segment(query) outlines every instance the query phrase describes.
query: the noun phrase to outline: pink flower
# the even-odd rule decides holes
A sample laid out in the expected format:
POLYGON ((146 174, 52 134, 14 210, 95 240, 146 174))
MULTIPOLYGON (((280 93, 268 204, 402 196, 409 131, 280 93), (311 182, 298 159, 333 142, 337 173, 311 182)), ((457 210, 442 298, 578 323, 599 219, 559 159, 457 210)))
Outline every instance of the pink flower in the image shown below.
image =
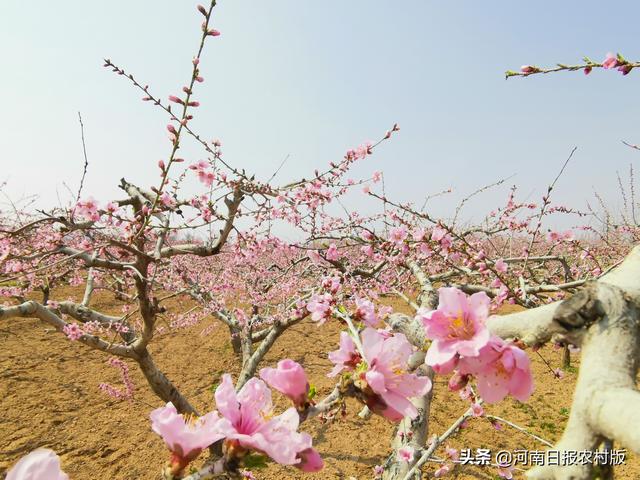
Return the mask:
POLYGON ((443 464, 442 466, 437 469, 434 473, 434 477, 436 478, 440 478, 448 474, 451 470, 451 465, 447 464, 443 464))
POLYGON ((508 266, 506 262, 502 259, 498 259, 495 263, 495 270, 501 273, 506 273, 508 269, 508 266))
POLYGON ((468 386, 464 386, 459 392, 459 395, 462 400, 469 400, 473 397, 473 393, 472 389, 468 386))
POLYGON ((459 365, 460 372, 474 374, 477 379, 478 392, 486 402, 491 403, 499 402, 508 394, 523 402, 529 398, 533 391, 533 381, 530 366, 530 360, 526 353, 514 345, 506 342, 498 337, 493 336, 488 344, 483 347, 476 358, 462 358, 459 365))
POLYGON ((311 250, 308 252, 308 256, 311 261, 316 264, 320 264, 322 259, 318 252, 315 250, 311 250))
POLYGON ((334 363, 334 369, 327 375, 330 377, 334 377, 344 370, 353 370, 360 363, 361 359, 360 355, 357 353, 355 345, 351 337, 348 333, 344 331, 340 333, 340 349, 328 353, 328 357, 331 362, 334 363))
POLYGON ((415 418, 418 413, 415 407, 408 399, 425 394, 431 389, 431 382, 428 377, 421 377, 407 372, 407 361, 414 350, 403 334, 398 334, 388 337, 371 328, 366 328, 361 335, 365 359, 368 365, 368 370, 364 376, 368 385, 376 395, 368 404, 372 411, 380 414, 393 421, 398 421, 404 416, 415 418))
POLYGON ((442 249, 447 250, 451 247, 453 241, 451 236, 446 232, 448 231, 439 225, 436 225, 433 229, 431 239, 440 243, 442 249))
POLYGON ((62 471, 60 465, 60 460, 54 451, 49 449, 39 448, 22 457, 7 473, 6 480, 69 480, 69 476, 62 471))
POLYGON ((616 67, 619 65, 618 61, 617 56, 609 52, 606 56, 605 60, 603 61, 602 65, 604 69, 611 69, 616 67))
POLYGON ((333 300, 331 294, 326 294, 322 295, 314 294, 311 298, 307 305, 307 309, 312 315, 311 317, 313 321, 317 321, 320 325, 324 324, 331 314, 331 305, 333 300))
POLYGON ((100 219, 100 215, 98 211, 98 203, 91 196, 89 198, 83 201, 79 201, 76 206, 77 211, 79 215, 83 217, 92 221, 97 221, 100 219))
POLYGON ((445 453, 448 458, 455 462, 459 459, 459 452, 457 449, 447 446, 445 449, 445 453))
POLYGON ((360 234, 360 238, 364 241, 368 242, 372 240, 373 239, 373 235, 370 231, 366 230, 362 230, 360 234))
POLYGON ((113 202, 108 202, 105 208, 108 213, 111 214, 115 213, 118 209, 119 207, 117 203, 113 202))
POLYGON ((199 181, 206 185, 207 186, 211 186, 215 180, 215 174, 212 172, 204 170, 198 170, 198 173, 197 171, 199 181))
POLYGON ((374 183, 376 183, 380 181, 382 177, 382 172, 379 171, 375 171, 372 176, 372 179, 374 183))
POLYGON ((365 245, 367 246, 362 246, 360 249, 363 254, 368 257, 373 257, 374 255, 374 251, 373 246, 369 245, 365 245))
POLYGON ((339 277, 335 276, 331 277, 326 276, 322 278, 322 286, 327 289, 333 293, 335 293, 339 290, 341 283, 341 281, 339 277))
POLYGON ((380 322, 379 318, 376 316, 374 304, 369 300, 356 297, 356 306, 357 308, 354 314, 353 318, 357 320, 362 320, 367 326, 372 327, 376 327, 380 322))
POLYGON ((441 287, 439 291, 439 305, 437 310, 429 311, 422 309, 418 313, 425 327, 427 337, 434 339, 426 355, 426 363, 435 368, 440 367, 440 373, 449 373, 455 366, 458 355, 472 357, 477 356, 482 348, 487 344, 490 338, 490 333, 485 325, 485 321, 489 314, 490 299, 484 292, 476 293, 468 297, 460 290, 454 287, 441 287))
POLYGON ((330 261, 337 261, 340 257, 337 247, 333 242, 329 247, 326 252, 326 259, 330 261))
POLYGON ((211 412, 199 418, 185 420, 184 416, 178 413, 174 405, 170 402, 163 407, 153 410, 150 415, 153 431, 162 437, 169 450, 175 455, 174 464, 176 473, 184 469, 188 463, 194 460, 201 452, 206 447, 225 437, 226 433, 231 431, 231 425, 226 419, 220 418, 217 412, 211 412))
POLYGON ((391 229, 389 235, 389 240, 397 245, 401 245, 407 237, 409 235, 405 226, 400 226, 391 229))
POLYGON ((77 323, 69 323, 63 327, 63 331, 69 339, 69 340, 74 341, 78 340, 84 335, 83 331, 77 323))
POLYGON ((236 393, 230 375, 225 374, 215 393, 216 407, 223 417, 231 423, 231 430, 227 433, 224 447, 227 455, 231 455, 239 449, 238 454, 242 454, 243 449, 249 449, 264 453, 278 463, 286 465, 296 465, 302 468, 321 468, 321 460, 316 452, 312 451, 312 439, 308 434, 297 432, 299 416, 295 408, 291 407, 281 414, 274 416, 270 390, 262 380, 252 378, 236 393))
POLYGON ((263 368, 260 372, 260 377, 272 387, 291 399, 297 407, 303 407, 307 402, 307 398, 309 390, 309 383, 305 372, 302 366, 293 360, 288 359, 284 359, 279 361, 276 368, 263 368))
POLYGON ((412 236, 413 240, 417 242, 421 242, 424 238, 426 234, 426 232, 424 228, 418 227, 420 228, 415 228, 412 232, 412 236))
POLYGON ((549 232, 547 236, 548 240, 552 242, 555 242, 560 240, 562 235, 556 232, 549 232))
POLYGON ((414 448, 410 446, 403 446, 405 447, 401 447, 398 451, 398 459, 401 461, 406 462, 410 462, 413 460, 415 452, 414 448))
POLYGON ((175 200, 168 192, 164 192, 160 198, 161 203, 165 206, 171 208, 175 206, 176 205, 176 201, 175 200))
POLYGON ((431 239, 438 242, 444 238, 447 233, 447 231, 439 225, 437 225, 433 228, 432 232, 431 239))
POLYGON ((484 415, 484 410, 480 403, 473 403, 471 406, 472 413, 473 417, 480 417, 484 415))

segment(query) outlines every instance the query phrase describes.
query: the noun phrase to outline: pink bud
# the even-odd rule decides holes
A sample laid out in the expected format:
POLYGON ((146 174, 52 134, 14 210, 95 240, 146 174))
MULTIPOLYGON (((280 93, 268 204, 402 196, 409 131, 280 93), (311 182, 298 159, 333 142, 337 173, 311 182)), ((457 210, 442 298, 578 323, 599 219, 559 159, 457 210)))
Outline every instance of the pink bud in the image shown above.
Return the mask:
POLYGON ((204 82, 204 78, 200 76, 196 76, 198 77, 195 77, 195 80, 200 83, 204 82))
POLYGON ((588 66, 584 68, 584 71, 583 69, 585 75, 587 75, 592 72, 592 67, 590 66, 588 66))
POLYGON ((297 465, 296 463, 295 466, 305 472, 318 472, 323 468, 324 464, 322 459, 318 452, 313 448, 309 448, 297 453, 297 455, 300 459, 300 461, 297 465))
POLYGON ((199 12, 205 16, 207 16, 207 11, 203 5, 198 5, 197 8, 199 12))
POLYGON ((195 107, 201 106, 199 105, 201 104, 197 101, 190 101, 192 102, 188 102, 188 106, 195 107))
POLYGON ((166 169, 165 168, 165 164, 163 160, 159 160, 158 163, 158 167, 162 170, 166 169))
POLYGON ((458 391, 464 388, 467 384, 471 376, 465 374, 465 376, 457 371, 455 371, 453 375, 448 382, 448 386, 451 391, 458 391))
POLYGON ((221 34, 218 30, 212 29, 207 32, 207 35, 215 37, 220 35, 221 34))
POLYGON ((169 132, 175 135, 177 135, 177 132, 175 128, 172 124, 168 124, 167 127, 166 127, 169 132))
POLYGON ((200 61, 199 58, 195 57, 197 58, 192 59, 194 60, 192 61, 194 66, 197 66, 198 65, 200 61))
POLYGON ((291 399, 296 406, 302 407, 307 400, 307 396, 309 389, 309 384, 303 367, 295 361, 289 359, 285 359, 278 362, 277 369, 271 368, 263 368, 260 372, 260 377, 265 381, 273 388, 279 391, 291 399))
POLYGON ((173 95, 170 95, 168 98, 170 101, 176 103, 184 105, 184 101, 178 97, 173 95))
POLYGON ((608 53, 605 59, 602 64, 603 68, 606 69, 611 69, 616 67, 620 65, 619 64, 617 56, 611 53, 608 53))
POLYGON ((624 65, 618 67, 618 71, 622 73, 623 75, 627 75, 632 69, 633 68, 632 66, 628 64, 624 64, 624 65))

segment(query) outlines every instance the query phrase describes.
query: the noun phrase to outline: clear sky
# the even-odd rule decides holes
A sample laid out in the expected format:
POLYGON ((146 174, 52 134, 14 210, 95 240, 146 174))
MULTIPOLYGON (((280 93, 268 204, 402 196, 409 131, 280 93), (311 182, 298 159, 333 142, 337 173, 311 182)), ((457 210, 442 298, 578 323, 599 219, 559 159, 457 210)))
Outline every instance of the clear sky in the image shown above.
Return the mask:
MULTIPOLYGON (((206 80, 196 94, 202 105, 192 126, 209 138, 221 138, 226 160, 268 179, 286 155, 290 158, 278 178, 285 183, 341 158, 346 149, 379 137, 396 121, 402 132, 357 168, 356 176, 383 169, 389 196, 419 202, 424 196, 453 186, 455 194, 433 207, 445 214, 462 195, 509 174, 525 194, 537 200, 574 145, 579 149, 558 187, 557 199, 582 208, 595 187, 615 204, 617 197, 616 170, 626 171, 630 162, 640 162, 640 153, 623 146, 620 139, 638 143, 638 71, 624 77, 615 72, 569 73, 505 81, 503 72, 527 63, 578 62, 584 54, 600 60, 610 51, 620 51, 633 60, 640 58, 637 32, 623 20, 640 16, 639 2, 565 1, 508 2, 504 1, 383 1, 221 0, 215 10, 213 24, 223 35, 209 42, 201 71, 206 80)), ((68 200, 63 181, 76 190, 83 164, 77 113, 83 114, 90 164, 86 191, 102 202, 119 195, 116 186, 121 175, 146 186, 157 182, 156 160, 168 156, 164 113, 140 100, 141 94, 123 79, 101 67, 106 56, 151 86, 151 91, 165 99, 188 81, 191 59, 197 44, 201 18, 191 1, 112 0, 105 2, 0 0, 2 114, 0 118, 0 180, 9 182, 5 190, 14 198, 37 191, 41 205, 51 205, 59 194, 68 200)), ((469 215, 490 210, 506 193, 506 187, 469 206, 469 215)), ((189 160, 202 158, 198 149, 185 149, 189 160)))

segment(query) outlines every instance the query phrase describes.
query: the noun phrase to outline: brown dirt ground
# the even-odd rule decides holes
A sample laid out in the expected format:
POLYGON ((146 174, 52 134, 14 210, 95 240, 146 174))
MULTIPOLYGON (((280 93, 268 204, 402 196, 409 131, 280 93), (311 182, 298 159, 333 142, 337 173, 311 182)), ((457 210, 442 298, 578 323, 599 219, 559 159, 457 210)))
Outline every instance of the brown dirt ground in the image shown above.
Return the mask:
MULTIPOLYGON (((0 395, 3 413, 0 419, 0 478, 19 457, 38 447, 52 448, 61 456, 64 469, 73 480, 158 479, 160 468, 168 457, 163 441, 150 430, 149 411, 162 404, 149 390, 143 377, 131 363, 131 373, 137 388, 135 402, 117 402, 98 390, 100 381, 119 385, 119 373, 105 363, 108 356, 67 340, 47 325, 32 319, 13 319, 0 324, 0 395)), ((376 416, 367 421, 358 418, 359 404, 349 401, 349 416, 325 425, 314 419, 303 427, 314 436, 314 442, 325 460, 326 468, 318 474, 303 474, 295 469, 273 465, 255 473, 258 479, 371 479, 373 466, 384 462, 393 428, 390 423, 376 416)), ((208 337, 199 333, 214 321, 209 319, 197 326, 156 337, 152 347, 155 360, 200 412, 212 408, 211 387, 224 372, 238 373, 238 368, 229 344, 227 328, 220 324, 208 337)), ((545 358, 554 368, 560 366, 561 352, 546 347, 538 355, 531 353, 536 384, 536 392, 527 404, 508 399, 497 405, 486 406, 486 412, 509 420, 550 441, 558 439, 566 423, 577 372, 574 367, 562 380, 555 379, 541 359, 545 358)), ((331 390, 333 381, 325 376, 331 367, 325 352, 337 348, 339 325, 331 322, 320 328, 305 322, 286 332, 266 358, 265 364, 274 364, 279 358, 289 357, 303 364, 322 396, 331 390)), ((484 419, 473 419, 465 430, 450 439, 449 444, 457 448, 527 449, 542 450, 544 446, 531 438, 506 426, 500 433, 484 419)), ((464 402, 446 389, 446 378, 437 377, 430 433, 442 433, 465 409, 464 402)), ((457 466, 447 479, 497 479, 492 468, 457 466)), ((618 479, 640 479, 640 461, 632 456, 615 472, 618 479)), ((114 306, 106 296, 97 294, 93 304, 95 308, 114 312, 114 306)), ((63 299, 78 291, 64 289, 52 297, 63 299)), ((278 396, 276 405, 284 409, 288 404, 278 396)), ((436 467, 430 464, 425 471, 432 472, 436 467)), ((578 359, 574 358, 574 366, 579 367, 578 359)), ((402 304, 393 304, 401 311, 402 304)))

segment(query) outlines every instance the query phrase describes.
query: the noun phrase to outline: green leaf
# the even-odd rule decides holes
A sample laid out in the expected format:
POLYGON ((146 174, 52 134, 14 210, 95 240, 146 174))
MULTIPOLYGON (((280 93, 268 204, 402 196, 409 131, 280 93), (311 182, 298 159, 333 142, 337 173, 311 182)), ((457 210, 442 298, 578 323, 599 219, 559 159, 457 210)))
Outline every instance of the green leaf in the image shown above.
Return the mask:
POLYGON ((315 386, 316 385, 310 384, 309 389, 308 395, 308 399, 313 399, 317 394, 317 390, 315 386))

